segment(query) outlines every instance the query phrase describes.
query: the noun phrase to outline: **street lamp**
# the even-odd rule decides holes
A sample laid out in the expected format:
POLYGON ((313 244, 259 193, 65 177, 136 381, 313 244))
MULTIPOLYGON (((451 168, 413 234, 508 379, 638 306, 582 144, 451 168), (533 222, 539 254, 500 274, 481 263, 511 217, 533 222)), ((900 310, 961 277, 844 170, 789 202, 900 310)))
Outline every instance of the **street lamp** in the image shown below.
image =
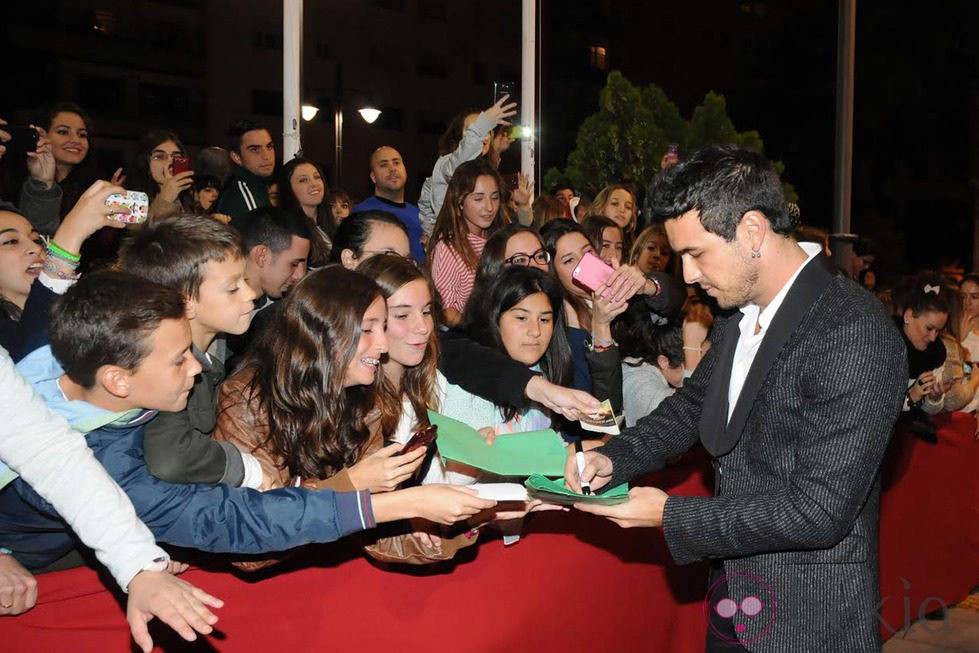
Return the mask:
POLYGON ((358 111, 362 118, 369 124, 373 124, 381 114, 380 110, 371 106, 367 106, 360 109, 358 111))
POLYGON ((301 113, 303 120, 308 122, 313 120, 319 111, 319 107, 311 104, 306 103, 301 106, 301 113))

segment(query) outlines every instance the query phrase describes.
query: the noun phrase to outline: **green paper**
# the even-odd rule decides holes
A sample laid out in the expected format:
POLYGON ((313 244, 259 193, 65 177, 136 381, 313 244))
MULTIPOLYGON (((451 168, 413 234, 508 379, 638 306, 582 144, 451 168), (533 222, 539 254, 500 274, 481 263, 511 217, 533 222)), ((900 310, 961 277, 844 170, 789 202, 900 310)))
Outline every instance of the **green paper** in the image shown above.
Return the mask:
POLYGON ((566 461, 569 454, 560 437, 552 429, 498 435, 492 445, 488 445, 477 430, 464 423, 432 411, 428 411, 430 422, 438 427, 437 448, 443 459, 456 461, 486 471, 505 476, 528 476, 535 473, 553 476, 563 476, 566 461))
POLYGON ((541 499, 549 503, 564 505, 572 505, 576 503, 592 503, 602 505, 613 505, 626 502, 629 498, 629 489, 627 483, 621 484, 601 494, 595 494, 585 495, 577 493, 565 487, 563 479, 551 480, 540 474, 534 474, 529 477, 525 483, 531 497, 541 499))

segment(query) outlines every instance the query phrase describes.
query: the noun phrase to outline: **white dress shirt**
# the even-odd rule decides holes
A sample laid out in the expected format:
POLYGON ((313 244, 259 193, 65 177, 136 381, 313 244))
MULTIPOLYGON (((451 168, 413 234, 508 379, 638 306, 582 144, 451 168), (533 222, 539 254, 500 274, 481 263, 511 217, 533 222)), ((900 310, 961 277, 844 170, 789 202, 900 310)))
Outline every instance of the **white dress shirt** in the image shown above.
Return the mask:
POLYGON ((799 244, 807 256, 806 260, 799 266, 764 310, 754 303, 749 303, 739 309, 743 315, 739 325, 740 334, 734 356, 729 389, 728 421, 731 418, 751 366, 770 325, 781 305, 802 269, 823 250, 820 244, 804 242, 799 244))

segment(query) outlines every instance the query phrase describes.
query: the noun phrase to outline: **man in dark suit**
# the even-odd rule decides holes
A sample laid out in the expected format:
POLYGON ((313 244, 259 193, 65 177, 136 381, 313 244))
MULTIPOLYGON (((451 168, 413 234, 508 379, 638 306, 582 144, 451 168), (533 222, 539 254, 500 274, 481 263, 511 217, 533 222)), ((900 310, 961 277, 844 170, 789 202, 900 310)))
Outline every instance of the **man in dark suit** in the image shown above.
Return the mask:
MULTIPOLYGON (((906 383, 906 361, 901 339, 880 302, 848 279, 833 274, 818 246, 806 249, 791 237, 796 225, 788 213, 779 178, 761 154, 729 146, 705 148, 660 175, 653 187, 653 205, 682 261, 686 282, 698 284, 725 309, 739 309, 715 322, 710 350, 684 387, 636 425, 590 453, 581 476, 596 489, 621 483, 658 468, 699 441, 715 457, 715 497, 670 496, 655 487, 633 487, 628 502, 614 506, 578 505, 624 526, 660 527, 677 564, 712 561, 707 651, 879 652, 878 593, 879 466, 901 406, 906 383)), ((572 458, 565 474, 570 487, 579 488, 578 475, 572 458)))

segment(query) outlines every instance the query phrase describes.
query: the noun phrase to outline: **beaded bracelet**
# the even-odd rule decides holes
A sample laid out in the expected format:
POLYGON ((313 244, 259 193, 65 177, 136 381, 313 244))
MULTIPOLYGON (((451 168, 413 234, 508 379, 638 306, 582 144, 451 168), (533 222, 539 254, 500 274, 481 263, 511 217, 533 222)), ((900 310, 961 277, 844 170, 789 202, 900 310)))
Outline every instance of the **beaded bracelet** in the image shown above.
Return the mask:
POLYGON ((64 260, 54 256, 50 256, 45 259, 43 271, 50 277, 65 280, 76 280, 80 277, 75 271, 79 263, 64 260))

